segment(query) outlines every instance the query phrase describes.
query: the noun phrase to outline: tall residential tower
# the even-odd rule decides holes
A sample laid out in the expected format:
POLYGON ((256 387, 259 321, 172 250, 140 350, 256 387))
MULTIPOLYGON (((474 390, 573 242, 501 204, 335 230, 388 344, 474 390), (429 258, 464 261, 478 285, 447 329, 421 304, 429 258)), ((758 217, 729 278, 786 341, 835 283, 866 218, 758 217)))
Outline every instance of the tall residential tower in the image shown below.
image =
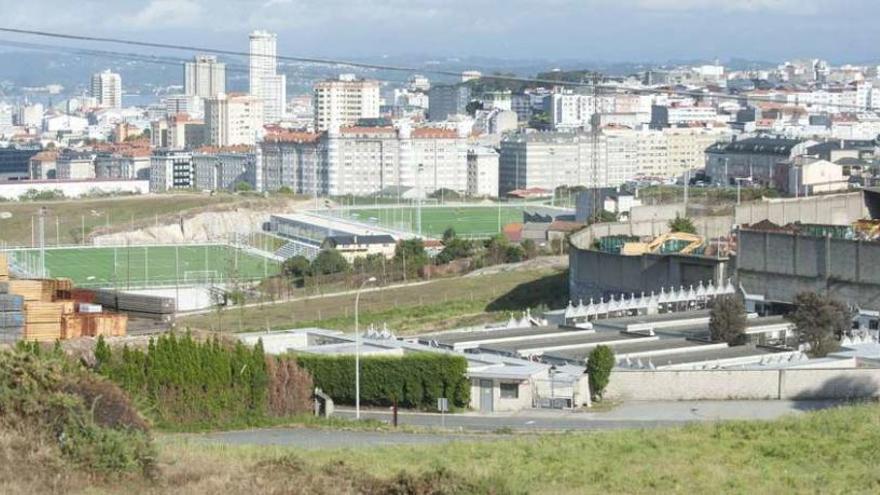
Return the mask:
POLYGON ((187 96, 197 96, 201 98, 208 98, 226 92, 226 63, 218 62, 216 56, 202 55, 197 55, 192 62, 186 62, 184 71, 185 91, 187 96))
POLYGON ((115 108, 117 109, 122 107, 122 88, 120 75, 112 72, 109 69, 93 75, 91 81, 91 96, 96 99, 97 105, 101 108, 115 108))
POLYGON ((266 31, 255 31, 250 34, 249 41, 249 52, 250 56, 249 71, 249 90, 251 95, 260 98, 263 102, 263 114, 265 123, 279 122, 284 117, 286 104, 286 76, 277 74, 277 35, 266 31))

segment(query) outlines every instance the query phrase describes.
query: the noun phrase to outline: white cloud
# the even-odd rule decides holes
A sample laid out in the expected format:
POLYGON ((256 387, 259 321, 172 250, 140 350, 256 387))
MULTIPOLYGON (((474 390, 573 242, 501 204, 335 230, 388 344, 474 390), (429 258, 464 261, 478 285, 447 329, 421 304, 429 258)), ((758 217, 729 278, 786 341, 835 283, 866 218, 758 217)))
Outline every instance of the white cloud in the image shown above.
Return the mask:
POLYGON ((635 5, 646 10, 668 11, 714 10, 728 12, 732 11, 749 12, 771 11, 791 13, 814 13, 819 3, 815 0, 635 0, 635 5))
POLYGON ((133 28, 142 29, 160 29, 164 27, 175 27, 199 24, 202 20, 203 8, 196 0, 151 0, 147 5, 132 15, 121 18, 123 23, 133 28))

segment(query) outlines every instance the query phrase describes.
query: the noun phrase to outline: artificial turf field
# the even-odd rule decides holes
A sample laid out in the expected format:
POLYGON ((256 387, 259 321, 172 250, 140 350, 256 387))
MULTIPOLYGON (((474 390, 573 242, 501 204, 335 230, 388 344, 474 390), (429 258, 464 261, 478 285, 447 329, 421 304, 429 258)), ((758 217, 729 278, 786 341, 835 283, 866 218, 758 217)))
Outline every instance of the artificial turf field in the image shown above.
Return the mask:
MULTIPOLYGON (((422 234, 439 238, 447 228, 452 227, 459 235, 489 237, 500 232, 499 226, 523 221, 523 205, 506 206, 489 205, 485 206, 422 206, 422 234)), ((377 223, 384 226, 404 230, 417 231, 417 208, 409 206, 401 207, 390 206, 386 208, 376 207, 345 209, 346 216, 368 223, 377 223)))
MULTIPOLYGON (((240 280, 252 280, 279 273, 279 263, 228 245, 148 246, 109 248, 66 248, 46 250, 47 276, 69 278, 79 287, 137 287, 197 283, 222 283, 236 277, 240 280)), ((19 265, 36 274, 34 267, 38 266, 37 250, 22 250, 13 252, 12 256, 19 265)))

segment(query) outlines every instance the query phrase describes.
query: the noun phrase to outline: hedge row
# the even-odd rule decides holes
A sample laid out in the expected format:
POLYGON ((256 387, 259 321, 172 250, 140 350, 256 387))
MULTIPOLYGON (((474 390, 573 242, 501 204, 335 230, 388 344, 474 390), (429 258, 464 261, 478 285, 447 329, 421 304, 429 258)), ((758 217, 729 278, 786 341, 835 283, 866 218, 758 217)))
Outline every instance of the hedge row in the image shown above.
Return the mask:
MULTIPOLYGON (((470 400, 470 383, 466 377, 467 361, 461 356, 430 353, 416 353, 398 357, 362 357, 360 361, 361 371, 360 381, 361 405, 390 406, 396 401, 402 407, 432 409, 436 407, 437 399, 443 397, 448 398, 451 407, 466 408, 470 400)), ((338 403, 352 405, 355 401, 355 356, 298 355, 298 363, 312 374, 315 386, 320 388, 338 403)))
POLYGON ((310 410, 312 385, 309 376, 293 362, 286 362, 264 354, 261 341, 251 349, 240 342, 230 343, 214 338, 203 342, 197 341, 188 334, 181 336, 170 334, 151 339, 146 351, 125 347, 120 351, 112 351, 100 338, 95 352, 97 371, 118 384, 146 409, 147 414, 161 426, 177 428, 206 427, 255 423, 270 416, 285 416, 310 410))

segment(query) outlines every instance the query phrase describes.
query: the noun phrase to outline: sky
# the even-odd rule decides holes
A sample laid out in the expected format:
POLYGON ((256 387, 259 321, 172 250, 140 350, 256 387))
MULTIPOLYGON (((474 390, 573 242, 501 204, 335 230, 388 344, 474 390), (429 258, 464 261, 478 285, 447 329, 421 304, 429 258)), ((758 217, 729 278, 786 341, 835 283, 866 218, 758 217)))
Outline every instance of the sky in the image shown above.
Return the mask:
MULTIPOLYGON (((656 62, 713 58, 775 61, 803 57, 825 58, 837 63, 877 61, 880 33, 875 21, 880 18, 880 0, 273 0, 0 0, 0 26, 186 44, 234 50, 247 49, 247 32, 264 28, 279 33, 279 53, 298 56, 369 57, 388 55, 412 55, 434 57, 488 57, 512 59, 567 59, 608 62, 656 62)), ((39 42, 44 40, 0 34, 0 38, 39 42)))

